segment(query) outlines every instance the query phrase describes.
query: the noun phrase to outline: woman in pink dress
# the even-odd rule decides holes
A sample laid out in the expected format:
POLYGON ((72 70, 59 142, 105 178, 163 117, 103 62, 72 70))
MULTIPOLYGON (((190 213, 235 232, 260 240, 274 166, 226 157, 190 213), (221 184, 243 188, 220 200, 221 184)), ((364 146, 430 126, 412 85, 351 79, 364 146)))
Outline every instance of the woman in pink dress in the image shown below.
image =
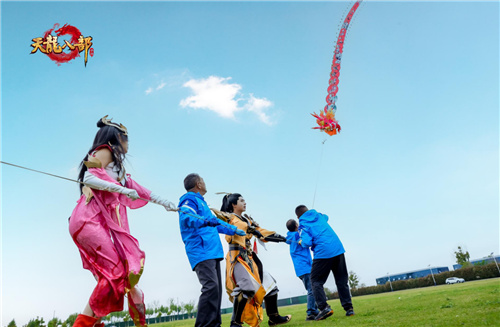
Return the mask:
POLYGON ((136 326, 146 326, 144 297, 137 285, 144 268, 145 253, 140 249, 138 241, 130 234, 126 208, 136 209, 146 205, 148 201, 162 205, 169 211, 177 211, 174 204, 157 196, 131 179, 129 174, 125 174, 123 164, 128 148, 128 137, 127 130, 123 125, 114 123, 106 116, 97 122, 99 129, 90 150, 81 163, 79 176, 81 196, 69 220, 69 231, 80 252, 84 268, 90 270, 98 282, 84 310, 76 319, 73 327, 91 327, 100 323, 100 319, 112 312, 123 310, 124 298, 127 294, 130 315, 136 326))

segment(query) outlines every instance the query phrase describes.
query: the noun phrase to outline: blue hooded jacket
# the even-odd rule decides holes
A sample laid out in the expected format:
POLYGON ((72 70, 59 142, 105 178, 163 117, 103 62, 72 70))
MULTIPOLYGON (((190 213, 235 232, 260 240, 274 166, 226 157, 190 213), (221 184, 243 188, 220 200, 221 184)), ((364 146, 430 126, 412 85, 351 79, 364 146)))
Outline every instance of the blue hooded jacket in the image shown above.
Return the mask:
POLYGON ((223 233, 229 235, 235 235, 235 229, 229 227, 220 220, 221 225, 214 227, 207 225, 209 221, 213 221, 217 220, 209 208, 204 199, 199 193, 188 192, 180 198, 179 206, 179 223, 182 239, 185 245, 185 249, 192 269, 200 262, 211 259, 217 259, 222 260, 224 256, 222 245, 219 237, 219 233, 223 233), (196 214, 204 219, 201 219, 185 213, 196 214))
POLYGON ((305 248, 298 244, 300 236, 298 231, 292 232, 289 231, 287 234, 286 243, 290 245, 290 253, 294 267, 297 277, 299 277, 305 274, 311 273, 312 261, 311 254, 309 248, 305 248))
POLYGON ((302 229, 301 236, 302 241, 301 244, 304 247, 310 247, 314 254, 314 259, 323 259, 335 257, 345 252, 344 248, 339 238, 328 223, 328 216, 320 213, 313 209, 311 209, 304 213, 299 219, 299 229, 302 229))

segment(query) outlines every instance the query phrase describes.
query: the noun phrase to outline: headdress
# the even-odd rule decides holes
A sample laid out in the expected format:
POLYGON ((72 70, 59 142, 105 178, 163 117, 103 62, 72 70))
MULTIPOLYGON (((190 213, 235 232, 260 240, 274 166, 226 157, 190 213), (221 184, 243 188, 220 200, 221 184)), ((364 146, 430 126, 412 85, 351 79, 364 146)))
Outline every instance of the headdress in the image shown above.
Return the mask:
POLYGON ((102 123, 106 125, 114 127, 121 131, 125 135, 127 136, 128 134, 127 129, 124 125, 115 123, 111 121, 113 119, 107 119, 108 115, 107 115, 102 118, 101 119, 102 123))

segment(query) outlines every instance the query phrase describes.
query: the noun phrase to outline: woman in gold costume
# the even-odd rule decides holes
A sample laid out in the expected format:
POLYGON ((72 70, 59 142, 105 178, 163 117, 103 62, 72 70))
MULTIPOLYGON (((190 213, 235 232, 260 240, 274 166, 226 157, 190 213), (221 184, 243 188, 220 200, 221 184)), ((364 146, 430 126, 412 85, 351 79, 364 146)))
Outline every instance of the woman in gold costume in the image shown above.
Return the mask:
POLYGON ((243 322, 253 327, 259 326, 263 319, 262 301, 265 301, 266 312, 269 318, 268 326, 274 326, 290 322, 291 315, 283 316, 279 315, 277 303, 278 288, 273 277, 263 269, 263 265, 253 250, 251 241, 254 236, 263 242, 286 242, 286 238, 274 232, 261 228, 254 219, 243 213, 246 209, 246 204, 244 199, 240 194, 235 193, 224 196, 221 212, 212 208, 217 217, 246 232, 246 236, 235 235, 226 237, 229 247, 229 251, 226 257, 226 290, 233 304, 233 313, 231 321, 231 327, 242 326, 243 322))

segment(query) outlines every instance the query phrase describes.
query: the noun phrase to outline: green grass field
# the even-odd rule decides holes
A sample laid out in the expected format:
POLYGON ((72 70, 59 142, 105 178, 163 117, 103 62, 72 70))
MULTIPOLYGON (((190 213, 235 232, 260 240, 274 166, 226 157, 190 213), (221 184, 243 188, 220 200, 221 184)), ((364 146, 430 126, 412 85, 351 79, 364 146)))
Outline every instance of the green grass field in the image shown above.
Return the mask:
MULTIPOLYGON (((305 321, 306 315, 306 304, 280 307, 280 315, 292 314, 292 321, 285 325, 289 327, 298 326, 386 326, 500 326, 500 278, 495 278, 464 283, 398 291, 394 292, 363 296, 352 298, 356 316, 346 317, 338 299, 327 301, 334 311, 334 315, 322 321, 305 321)), ((157 324, 154 327, 194 327, 194 319, 181 321, 157 324)), ((222 316, 223 326, 228 327, 230 323, 230 313, 222 316)), ((264 321, 261 326, 268 326, 267 319, 264 313, 264 321)))

